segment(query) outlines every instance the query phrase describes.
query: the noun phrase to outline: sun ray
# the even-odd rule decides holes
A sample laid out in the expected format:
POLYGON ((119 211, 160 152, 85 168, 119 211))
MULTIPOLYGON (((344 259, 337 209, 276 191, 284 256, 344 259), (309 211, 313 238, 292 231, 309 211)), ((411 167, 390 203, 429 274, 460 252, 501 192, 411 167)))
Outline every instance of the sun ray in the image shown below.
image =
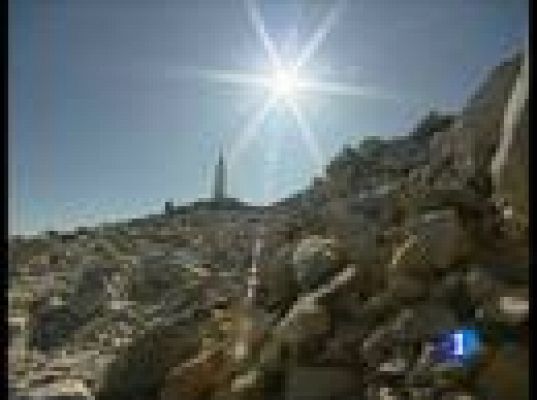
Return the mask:
MULTIPOLYGON (((293 78, 293 90, 300 92, 322 93, 326 95, 364 97, 382 100, 398 100, 399 97, 380 88, 371 86, 363 86, 351 85, 339 82, 322 81, 302 78, 290 72, 289 73, 293 78)), ((203 79, 218 82, 250 86, 262 87, 268 89, 274 89, 275 84, 282 83, 282 76, 286 76, 286 73, 282 74, 282 71, 277 71, 271 76, 264 74, 244 72, 231 70, 211 69, 197 69, 195 74, 203 79)))
POLYGON ((220 82, 263 87, 270 90, 266 101, 248 120, 246 125, 237 138, 231 150, 229 160, 231 167, 235 163, 239 155, 258 133, 259 128, 276 102, 281 102, 287 106, 296 121, 301 135, 315 162, 316 171, 320 171, 323 165, 323 157, 315 136, 308 122, 302 113, 295 99, 295 95, 300 92, 316 92, 330 95, 347 96, 357 96, 392 100, 396 98, 374 87, 356 86, 348 85, 344 83, 308 80, 299 69, 310 60, 331 30, 336 22, 347 0, 339 0, 330 10, 310 39, 298 54, 297 59, 289 64, 284 64, 283 60, 274 43, 268 34, 256 0, 244 0, 251 23, 264 48, 272 67, 272 74, 261 74, 224 70, 204 70, 198 71, 204 78, 220 82))
POLYGON ((319 26, 311 38, 300 53, 294 65, 295 69, 301 68, 304 64, 308 62, 315 52, 325 39, 337 20, 347 0, 340 0, 332 7, 325 18, 319 26))
POLYGON ((280 56, 275 47, 273 42, 266 31, 265 25, 263 20, 256 0, 245 0, 248 10, 251 22, 257 34, 261 41, 273 67, 280 68, 282 64, 280 56))
MULTIPOLYGON (((377 87, 351 85, 339 82, 322 81, 307 79, 300 77, 294 75, 296 81, 293 84, 295 90, 302 92, 313 92, 339 96, 349 96, 364 97, 388 100, 397 100, 399 97, 394 94, 389 93, 377 87)), ((193 73, 200 78, 217 82, 227 83, 248 86, 255 86, 270 89, 274 86, 274 81, 278 74, 278 70, 271 76, 266 74, 252 73, 241 71, 217 69, 206 69, 196 68, 193 73)))
POLYGON ((364 97, 385 100, 396 100, 398 97, 393 94, 387 92, 376 87, 368 86, 360 86, 350 85, 338 82, 321 81, 313 80, 300 80, 297 84, 298 90, 306 92, 313 92, 322 93, 330 95, 349 96, 364 97))
POLYGON ((294 116, 300 131, 301 135, 311 154, 313 158, 315 163, 316 171, 320 171, 323 166, 323 159, 322 154, 317 142, 314 134, 309 124, 303 116, 298 106, 294 100, 290 98, 286 98, 285 101, 288 107, 294 116))
POLYGON ((263 105, 249 120, 244 130, 240 134, 230 152, 229 160, 228 162, 231 169, 238 156, 251 141, 253 139, 257 132, 258 127, 263 123, 268 113, 274 105, 276 103, 277 97, 272 95, 263 105))
POLYGON ((198 70, 198 75, 205 79, 219 82, 243 85, 251 86, 270 87, 270 79, 263 75, 259 74, 229 70, 204 69, 202 70, 198 70))

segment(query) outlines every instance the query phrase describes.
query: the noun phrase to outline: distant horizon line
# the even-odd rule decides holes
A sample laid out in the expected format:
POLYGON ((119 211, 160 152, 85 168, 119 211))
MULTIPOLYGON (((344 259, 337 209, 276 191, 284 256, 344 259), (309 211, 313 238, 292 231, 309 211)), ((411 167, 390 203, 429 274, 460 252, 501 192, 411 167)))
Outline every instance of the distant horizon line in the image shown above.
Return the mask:
MULTIPOLYGON (((57 228, 46 228, 33 231, 18 233, 8 232, 8 239, 29 239, 34 238, 52 233, 60 235, 67 234, 72 234, 81 229, 95 230, 106 227, 108 225, 124 224, 136 220, 143 220, 147 218, 162 216, 166 216, 165 206, 167 202, 172 201, 173 207, 177 209, 193 207, 198 204, 209 203, 219 201, 210 197, 200 197, 194 200, 184 201, 176 204, 171 200, 164 200, 159 211, 141 213, 137 215, 112 219, 106 219, 86 224, 81 224, 75 223, 73 227, 57 228)), ((233 200, 241 204, 246 207, 259 208, 267 208, 276 206, 285 201, 293 198, 308 190, 309 185, 304 188, 293 192, 286 196, 267 202, 257 202, 245 200, 235 197, 228 196, 222 200, 233 200)))

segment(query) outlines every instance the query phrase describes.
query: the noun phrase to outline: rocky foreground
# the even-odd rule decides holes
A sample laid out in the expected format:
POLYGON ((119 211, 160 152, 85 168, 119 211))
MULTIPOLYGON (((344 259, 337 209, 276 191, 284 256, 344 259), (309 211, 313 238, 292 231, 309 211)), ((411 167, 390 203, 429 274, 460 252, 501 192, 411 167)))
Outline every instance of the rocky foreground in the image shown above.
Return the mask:
POLYGON ((326 174, 302 193, 252 214, 245 211, 206 210, 184 215, 164 215, 72 233, 13 239, 10 248, 9 325, 9 381, 11 398, 158 399, 528 399, 528 59, 519 53, 492 70, 481 87, 458 115, 429 114, 410 134, 388 140, 369 138, 357 148, 347 148, 326 168, 326 174), (457 364, 435 357, 436 340, 442 333, 468 327, 478 332, 480 345, 469 361, 457 364))

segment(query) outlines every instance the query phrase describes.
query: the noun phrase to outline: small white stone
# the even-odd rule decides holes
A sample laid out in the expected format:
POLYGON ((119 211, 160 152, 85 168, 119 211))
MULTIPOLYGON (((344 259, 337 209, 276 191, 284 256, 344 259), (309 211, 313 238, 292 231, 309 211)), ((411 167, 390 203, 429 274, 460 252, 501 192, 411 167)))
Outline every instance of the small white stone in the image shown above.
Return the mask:
POLYGON ((234 349, 234 355, 236 360, 241 360, 245 358, 247 354, 247 348, 246 344, 242 341, 238 341, 235 346, 234 349))
POLYGON ((509 315, 516 316, 523 316, 529 313, 529 303, 527 299, 518 298, 509 296, 504 296, 500 298, 500 309, 505 313, 509 315))
POLYGON ((382 400, 396 400, 396 397, 392 394, 392 390, 390 388, 386 387, 381 387, 379 390, 379 398, 382 400))
POLYGON ((407 366, 407 364, 405 360, 401 358, 397 358, 392 360, 391 360, 384 363, 380 365, 379 370, 379 371, 384 372, 390 372, 395 373, 400 372, 404 372, 407 366))
POLYGON ((455 396, 455 400, 472 400, 475 398, 471 395, 467 394, 458 394, 455 396))
POLYGON ((505 219, 511 219, 513 216, 513 210, 511 206, 508 206, 503 209, 503 215, 505 219))

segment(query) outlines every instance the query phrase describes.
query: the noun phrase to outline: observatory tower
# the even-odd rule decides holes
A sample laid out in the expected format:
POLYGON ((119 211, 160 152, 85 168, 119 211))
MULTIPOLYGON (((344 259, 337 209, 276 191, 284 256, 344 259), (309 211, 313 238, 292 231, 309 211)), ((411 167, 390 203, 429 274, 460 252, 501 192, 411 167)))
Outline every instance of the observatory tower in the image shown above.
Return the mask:
POLYGON ((226 197, 225 187, 226 181, 226 175, 224 159, 222 149, 220 149, 218 162, 215 168, 215 173, 214 190, 213 197, 214 201, 219 202, 223 201, 226 197))

